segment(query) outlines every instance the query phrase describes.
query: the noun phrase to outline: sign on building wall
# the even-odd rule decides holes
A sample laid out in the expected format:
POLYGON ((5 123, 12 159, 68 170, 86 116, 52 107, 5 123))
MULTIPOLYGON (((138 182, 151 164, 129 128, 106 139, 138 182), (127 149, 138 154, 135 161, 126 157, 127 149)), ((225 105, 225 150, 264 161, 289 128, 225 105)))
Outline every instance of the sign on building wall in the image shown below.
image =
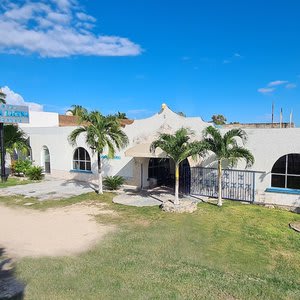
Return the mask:
POLYGON ((6 104, 1 104, 0 107, 0 123, 29 123, 29 111, 27 106, 23 106, 6 104))

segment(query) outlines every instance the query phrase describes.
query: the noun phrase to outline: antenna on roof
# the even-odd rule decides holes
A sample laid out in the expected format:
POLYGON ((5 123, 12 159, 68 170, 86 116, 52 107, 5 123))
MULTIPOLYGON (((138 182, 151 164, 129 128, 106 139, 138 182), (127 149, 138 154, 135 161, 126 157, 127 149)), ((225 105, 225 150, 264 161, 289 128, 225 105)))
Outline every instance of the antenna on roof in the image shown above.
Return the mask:
POLYGON ((274 120, 274 102, 272 102, 272 126, 273 128, 274 120))
POLYGON ((293 111, 291 108, 290 117, 290 124, 289 125, 291 129, 292 126, 292 121, 293 115, 293 111))
POLYGON ((283 111, 281 107, 280 114, 280 128, 282 128, 283 116, 283 111))

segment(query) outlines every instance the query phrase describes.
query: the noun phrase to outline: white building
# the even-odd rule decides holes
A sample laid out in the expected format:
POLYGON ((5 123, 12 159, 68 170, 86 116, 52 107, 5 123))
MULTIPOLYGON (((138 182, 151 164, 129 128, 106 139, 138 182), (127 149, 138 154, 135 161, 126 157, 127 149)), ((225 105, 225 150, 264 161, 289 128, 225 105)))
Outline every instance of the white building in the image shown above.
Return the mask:
MULTIPOLYGON (((253 154, 255 158, 255 163, 249 170, 245 171, 245 165, 242 161, 235 169, 240 171, 226 170, 223 177, 223 191, 225 197, 253 202, 300 207, 300 128, 271 128, 267 129, 245 129, 248 135, 248 142, 246 146, 253 154)), ((183 126, 194 131, 195 135, 192 139, 201 139, 203 129, 210 125, 197 117, 183 117, 173 112, 166 106, 162 106, 161 110, 152 117, 140 120, 129 121, 124 124, 124 131, 129 139, 128 147, 109 160, 103 155, 103 176, 120 175, 126 178, 127 183, 142 188, 146 188, 153 184, 172 184, 174 176, 174 165, 167 159, 162 161, 161 157, 165 157, 163 152, 157 151, 154 155, 149 149, 151 143, 161 132, 172 133, 183 126)), ((56 113, 36 112, 31 112, 30 119, 30 124, 21 124, 22 129, 29 135, 34 163, 41 166, 54 177, 84 181, 91 181, 97 179, 97 157, 85 143, 84 136, 79 137, 76 147, 71 146, 68 140, 68 136, 76 127, 74 117, 61 116, 56 113)), ((211 156, 196 162, 189 159, 181 167, 182 188, 184 192, 196 195, 209 195, 214 196, 216 192, 216 172, 210 168, 215 166, 211 156)), ((229 129, 220 129, 224 131, 229 129)))

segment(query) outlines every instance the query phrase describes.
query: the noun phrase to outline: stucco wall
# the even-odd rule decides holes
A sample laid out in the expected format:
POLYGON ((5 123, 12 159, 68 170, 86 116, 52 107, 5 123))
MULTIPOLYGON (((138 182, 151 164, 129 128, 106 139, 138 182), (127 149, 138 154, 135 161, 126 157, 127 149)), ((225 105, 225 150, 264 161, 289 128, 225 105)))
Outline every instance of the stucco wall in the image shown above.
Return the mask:
MULTIPOLYGON (((117 174, 125 177, 128 183, 140 186, 147 187, 148 183, 148 166, 149 158, 131 157, 126 157, 124 152, 128 149, 139 143, 150 143, 157 137, 160 132, 165 132, 170 133, 182 127, 188 127, 196 133, 194 139, 201 139, 203 129, 210 125, 199 118, 187 118, 179 116, 167 108, 151 117, 143 120, 136 120, 133 124, 125 126, 124 130, 129 139, 129 145, 119 153, 116 153, 116 158, 111 160, 103 159, 103 170, 104 176, 117 174), (141 173, 141 164, 143 167, 143 177, 141 173), (141 175, 142 177, 143 184, 141 184, 141 175)), ((54 176, 71 179, 88 180, 95 179, 97 174, 97 164, 96 157, 86 145, 84 140, 84 136, 79 137, 77 146, 71 146, 67 139, 69 135, 76 127, 37 127, 34 126, 22 128, 30 135, 30 140, 32 149, 33 159, 37 165, 41 165, 41 152, 43 146, 47 146, 49 150, 51 159, 51 169, 54 176), (72 168, 73 153, 76 147, 84 147, 89 152, 92 162, 92 172, 94 175, 69 172, 72 168)), ((289 204, 297 203, 300 207, 299 196, 295 195, 271 194, 265 192, 266 188, 270 187, 271 181, 271 177, 270 172, 273 165, 279 157, 289 153, 300 153, 300 129, 294 128, 274 129, 245 129, 248 134, 248 142, 246 147, 250 149, 255 158, 255 163, 250 169, 255 171, 259 171, 256 176, 257 201, 269 203, 282 202, 289 204)), ((207 166, 215 166, 211 156, 202 161, 194 162, 189 158, 190 166, 200 165, 207 166)), ((241 161, 236 168, 241 169, 245 169, 245 164, 241 161)), ((55 124, 54 119, 51 119, 48 124, 55 124)), ((43 124, 47 123, 49 119, 44 119, 43 124)), ((227 131, 226 129, 220 129, 223 133, 227 131)))
POLYGON ((48 112, 44 112, 30 111, 29 116, 29 122, 31 123, 27 124, 23 123, 19 124, 21 128, 34 127, 57 127, 59 124, 59 117, 58 113, 48 112))

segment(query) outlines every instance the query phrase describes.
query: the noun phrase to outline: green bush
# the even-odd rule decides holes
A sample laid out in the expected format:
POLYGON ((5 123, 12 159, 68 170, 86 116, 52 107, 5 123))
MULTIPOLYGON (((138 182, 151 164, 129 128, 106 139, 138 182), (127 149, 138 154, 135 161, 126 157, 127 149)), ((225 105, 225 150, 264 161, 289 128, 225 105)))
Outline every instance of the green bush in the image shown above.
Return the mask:
POLYGON ((39 166, 32 166, 27 170, 26 175, 30 180, 40 180, 42 179, 44 175, 43 174, 43 168, 39 166))
POLYGON ((124 185, 125 179, 121 176, 115 175, 117 176, 108 176, 104 178, 104 184, 107 189, 111 190, 115 190, 119 189, 119 188, 123 183, 124 185))
POLYGON ((26 160, 18 160, 12 163, 11 168, 11 172, 16 175, 19 176, 24 176, 31 167, 32 166, 32 162, 28 159, 24 159, 26 160))

